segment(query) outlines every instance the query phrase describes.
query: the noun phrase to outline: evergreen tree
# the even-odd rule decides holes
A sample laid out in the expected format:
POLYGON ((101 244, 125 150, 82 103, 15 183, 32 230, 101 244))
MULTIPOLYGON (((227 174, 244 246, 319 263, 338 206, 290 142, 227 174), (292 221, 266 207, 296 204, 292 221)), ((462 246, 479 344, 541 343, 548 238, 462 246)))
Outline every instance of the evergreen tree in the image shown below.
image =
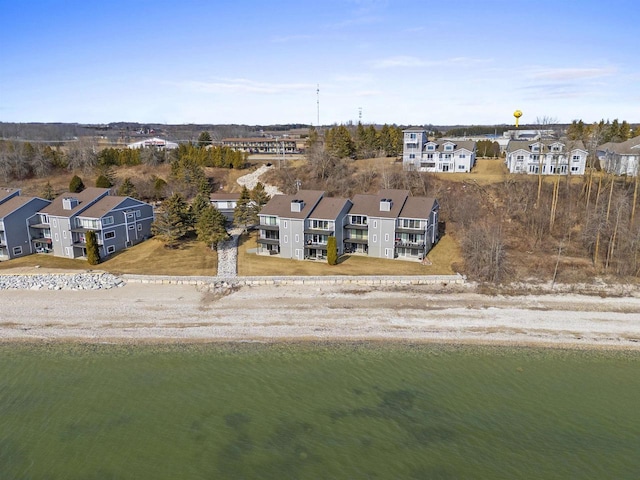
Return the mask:
POLYGON ((355 146, 348 129, 343 125, 341 125, 328 130, 325 139, 325 150, 334 157, 343 158, 351 157, 355 152, 355 146))
POLYGON ((124 196, 135 197, 137 196, 137 191, 135 186, 129 177, 126 177, 123 182, 118 189, 118 195, 124 196))
POLYGON ((270 200, 270 196, 267 193, 264 186, 261 182, 257 182, 255 187, 251 190, 250 195, 251 199, 255 205, 258 213, 266 203, 270 200))
POLYGON ((188 205, 180 194, 176 193, 165 202, 164 202, 162 210, 156 213, 155 220, 152 226, 152 233, 162 240, 166 246, 171 248, 176 246, 179 240, 188 234, 190 230, 189 210, 188 205))
POLYGON ((228 234, 225 228, 226 219, 222 213, 212 205, 208 205, 201 213, 195 225, 198 240, 210 244, 212 250, 215 250, 218 243, 228 238, 228 234))
POLYGON ((167 186, 167 182, 163 179, 159 177, 154 177, 153 182, 153 192, 155 200, 160 200, 165 198, 165 194, 167 186))
POLYGON ((246 233, 248 227, 252 222, 254 214, 252 211, 250 193, 246 186, 243 186, 240 198, 234 210, 234 218, 233 222, 235 226, 242 227, 245 233, 246 233))
POLYGON ((72 193, 78 193, 84 190, 85 186, 83 182, 79 176, 75 175, 74 175, 70 182, 69 187, 69 191, 72 193))
POLYGON ((48 200, 52 200, 55 198, 55 194, 51 185, 49 181, 47 181, 47 182, 43 188, 42 194, 42 198, 48 200))
POLYGON ((109 179, 104 175, 100 175, 96 180, 95 185, 96 187, 101 188, 111 188, 113 185, 109 179))
POLYGON ((198 138, 198 147, 204 147, 212 144, 212 138, 209 132, 205 131, 204 131, 202 132, 201 132, 198 138))
POLYGON ((100 262, 100 258, 99 247, 97 241, 95 232, 93 230, 89 230, 86 234, 86 248, 87 260, 90 265, 96 265, 100 262))
POLYGON ((338 255, 336 237, 334 236, 329 236, 327 243, 327 263, 330 265, 337 265, 338 255))
POLYGON ((202 193, 198 193, 192 202, 191 207, 191 211, 194 221, 194 222, 198 223, 199 219, 202 214, 208 207, 212 206, 210 200, 209 196, 202 193))

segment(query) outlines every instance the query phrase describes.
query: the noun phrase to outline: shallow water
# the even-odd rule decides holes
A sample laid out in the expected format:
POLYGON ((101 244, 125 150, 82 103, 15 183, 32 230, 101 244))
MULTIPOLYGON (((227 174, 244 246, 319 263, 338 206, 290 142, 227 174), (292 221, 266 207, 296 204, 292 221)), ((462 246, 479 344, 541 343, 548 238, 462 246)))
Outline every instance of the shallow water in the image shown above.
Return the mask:
POLYGON ((640 474, 640 353, 384 344, 294 345, 190 345, 160 346, 35 345, 0 344, 0 479, 172 479, 423 478, 427 479, 504 478, 638 478, 640 474))

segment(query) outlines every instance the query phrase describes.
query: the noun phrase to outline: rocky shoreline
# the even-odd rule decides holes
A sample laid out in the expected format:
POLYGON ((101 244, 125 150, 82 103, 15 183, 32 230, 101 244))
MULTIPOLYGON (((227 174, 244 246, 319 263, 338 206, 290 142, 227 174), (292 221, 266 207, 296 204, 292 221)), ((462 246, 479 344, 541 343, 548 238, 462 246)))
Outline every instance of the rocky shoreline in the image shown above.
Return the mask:
POLYGON ((125 285, 124 280, 112 274, 106 273, 87 273, 65 274, 52 274, 34 274, 0 275, 0 290, 77 290, 96 290, 118 288, 125 285))

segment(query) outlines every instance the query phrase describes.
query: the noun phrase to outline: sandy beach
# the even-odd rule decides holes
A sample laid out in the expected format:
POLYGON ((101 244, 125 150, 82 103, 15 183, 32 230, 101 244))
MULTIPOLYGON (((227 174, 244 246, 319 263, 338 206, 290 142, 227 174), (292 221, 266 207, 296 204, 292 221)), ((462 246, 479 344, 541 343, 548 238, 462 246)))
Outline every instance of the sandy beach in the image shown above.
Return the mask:
POLYGON ((0 322, 0 341, 51 341, 70 340, 95 342, 198 341, 341 341, 376 340, 554 346, 570 346, 576 348, 613 348, 640 349, 640 299, 636 296, 602 298, 598 296, 557 294, 514 296, 486 295, 431 286, 408 286, 382 287, 333 285, 269 286, 244 286, 226 295, 216 295, 192 285, 168 285, 129 283, 121 288, 89 291, 5 290, 0 292, 2 311, 0 322))

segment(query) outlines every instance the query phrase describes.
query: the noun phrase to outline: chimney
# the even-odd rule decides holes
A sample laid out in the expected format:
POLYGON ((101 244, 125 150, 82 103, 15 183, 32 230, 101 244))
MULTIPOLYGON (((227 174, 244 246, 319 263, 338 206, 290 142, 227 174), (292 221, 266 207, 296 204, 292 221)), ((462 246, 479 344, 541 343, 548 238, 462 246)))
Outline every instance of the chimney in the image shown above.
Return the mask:
POLYGON ((78 202, 77 198, 73 197, 64 197, 62 200, 62 205, 64 210, 71 210, 77 206, 79 202, 78 202))
POLYGON ((391 211, 392 204, 392 200, 390 199, 384 198, 380 200, 380 211, 387 212, 391 211))
POLYGON ((295 200, 295 199, 291 201, 291 212, 301 212, 305 205, 303 200, 295 200))

